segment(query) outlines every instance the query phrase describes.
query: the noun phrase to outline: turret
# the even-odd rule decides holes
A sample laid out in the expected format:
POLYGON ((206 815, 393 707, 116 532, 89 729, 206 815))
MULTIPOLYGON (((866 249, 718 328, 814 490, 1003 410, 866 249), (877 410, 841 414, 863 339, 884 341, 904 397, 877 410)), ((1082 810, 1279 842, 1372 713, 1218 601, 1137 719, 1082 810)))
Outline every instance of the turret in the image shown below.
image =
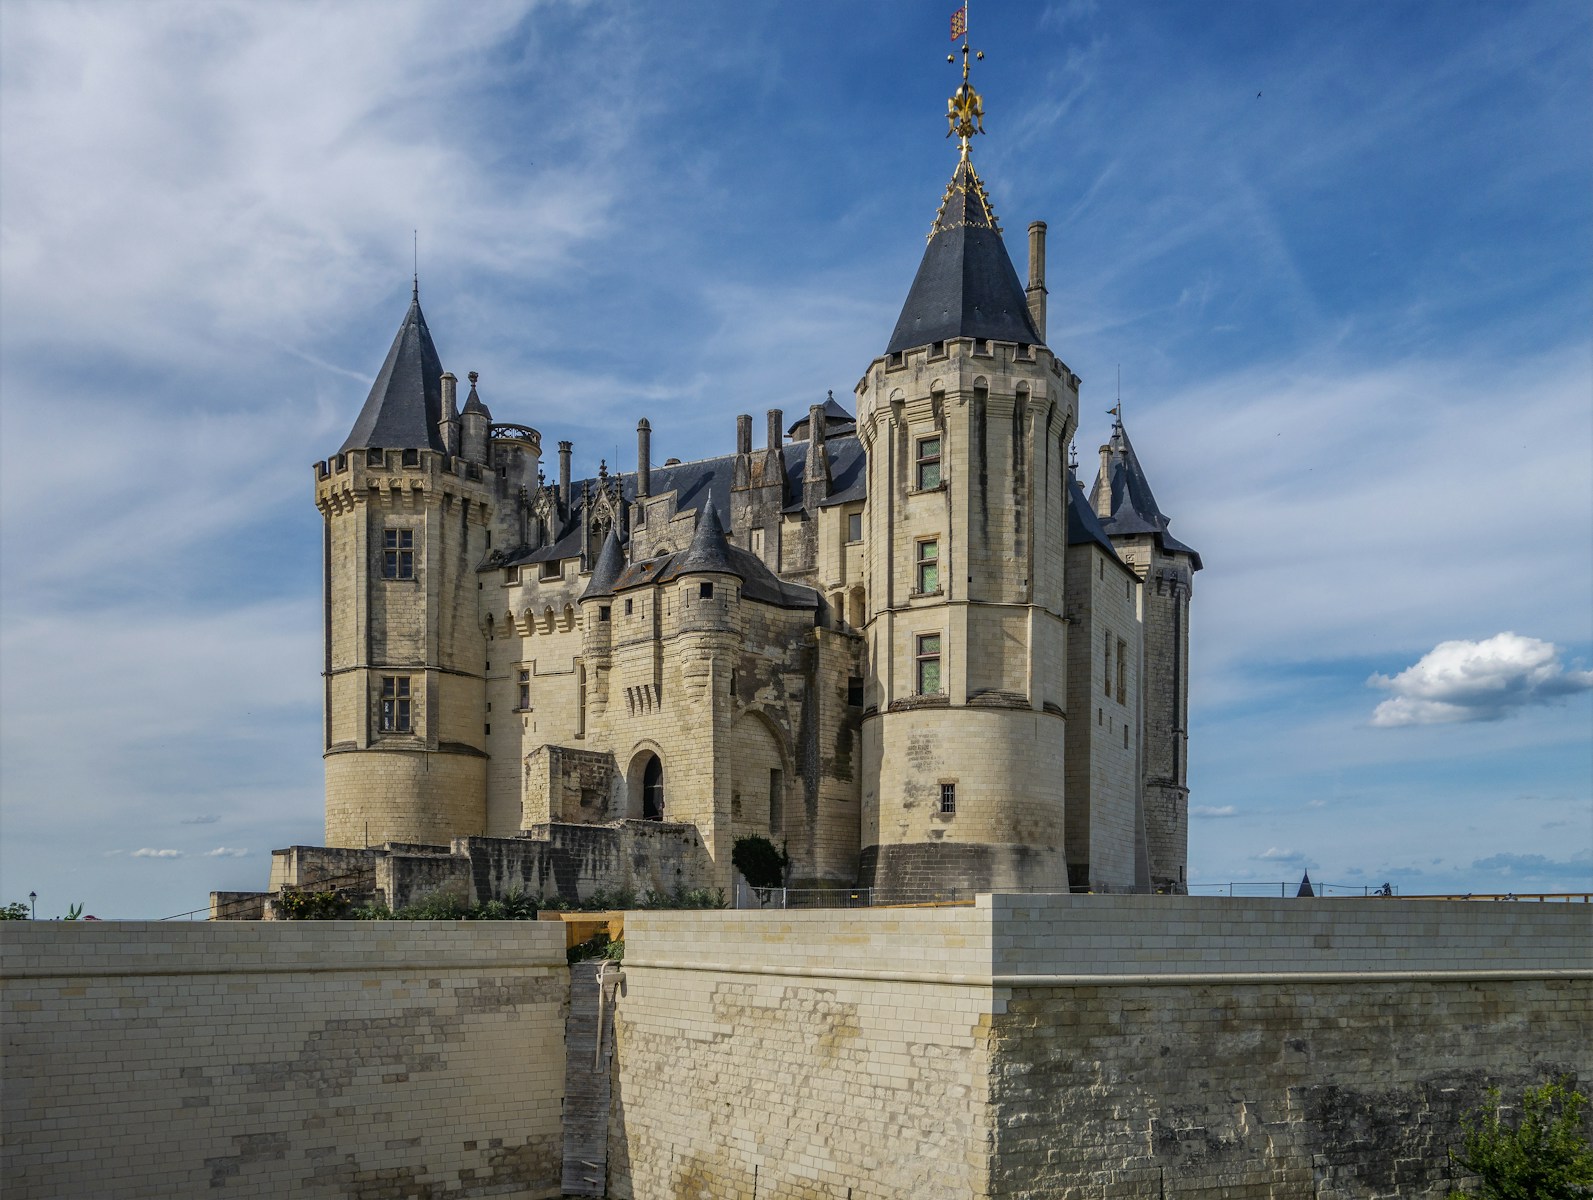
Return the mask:
POLYGON ((950 888, 1066 887, 1064 761, 1066 624, 1064 619, 1065 453, 1077 416, 1077 378, 1045 347, 969 149, 983 106, 966 77, 950 107, 961 151, 894 331, 857 386, 857 429, 867 451, 866 578, 869 665, 863 709, 862 880, 890 893, 928 875, 950 888), (979 746, 977 770, 964 751, 979 746))
POLYGON ((1143 652, 1140 666, 1143 740, 1141 780, 1150 881, 1155 890, 1181 892, 1187 890, 1189 610, 1194 573, 1203 568, 1200 554, 1170 535, 1170 520, 1160 509, 1119 414, 1108 443, 1102 447, 1102 466, 1091 495, 1092 505, 1118 554, 1141 582, 1143 652))
POLYGON ((461 456, 468 462, 484 466, 489 464, 489 447, 491 415, 486 405, 480 399, 477 387, 479 372, 469 371, 470 390, 461 415, 461 456))

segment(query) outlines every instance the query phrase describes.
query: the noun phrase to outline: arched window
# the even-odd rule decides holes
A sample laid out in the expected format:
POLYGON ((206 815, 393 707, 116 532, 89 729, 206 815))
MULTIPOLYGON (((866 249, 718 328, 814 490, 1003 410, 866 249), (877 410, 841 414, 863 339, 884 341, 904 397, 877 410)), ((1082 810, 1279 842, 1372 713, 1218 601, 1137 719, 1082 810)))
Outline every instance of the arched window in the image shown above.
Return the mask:
POLYGON ((649 754, 643 773, 642 785, 643 791, 643 820, 663 821, 665 811, 664 776, 662 764, 656 755, 649 754))

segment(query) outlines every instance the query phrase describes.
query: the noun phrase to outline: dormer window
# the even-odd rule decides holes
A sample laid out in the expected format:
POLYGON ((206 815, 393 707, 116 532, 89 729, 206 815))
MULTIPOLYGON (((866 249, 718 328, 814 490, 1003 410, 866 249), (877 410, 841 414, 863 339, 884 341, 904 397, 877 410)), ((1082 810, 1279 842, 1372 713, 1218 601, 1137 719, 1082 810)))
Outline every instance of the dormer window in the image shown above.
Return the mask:
POLYGON ((367 449, 367 465, 371 467, 383 467, 385 462, 384 453, 381 449, 367 449))
POLYGON ((542 562, 539 569, 539 578, 544 581, 557 580, 562 577, 562 563, 559 559, 542 562))
POLYGON ((418 449, 407 449, 402 452, 402 465, 406 467, 418 467, 420 464, 420 453, 418 449))

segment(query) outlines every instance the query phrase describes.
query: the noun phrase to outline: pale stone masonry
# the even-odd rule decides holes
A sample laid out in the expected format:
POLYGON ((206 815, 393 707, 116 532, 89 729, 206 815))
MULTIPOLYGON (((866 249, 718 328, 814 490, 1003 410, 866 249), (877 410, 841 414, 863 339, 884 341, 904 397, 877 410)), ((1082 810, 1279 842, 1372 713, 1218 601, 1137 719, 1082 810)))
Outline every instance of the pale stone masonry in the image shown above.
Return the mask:
POLYGON ((79 1200, 86 1197, 286 1196, 313 1198, 499 1195, 531 1200, 559 1196, 567 977, 562 926, 546 923, 295 923, 7 922, 0 925, 4 955, 0 1013, 4 1031, 3 1190, 8 1200, 79 1200))
POLYGON ((1587 906, 1369 900, 1309 901, 1010 895, 980 897, 976 907, 930 910, 632 915, 624 983, 616 1011, 616 1069, 610 1155, 611 1196, 703 1198, 758 1196, 1058 1200, 1106 1196, 1261 1200, 1447 1196, 1454 1180, 1446 1152, 1459 1139, 1460 1117, 1494 1084, 1509 1094, 1549 1077, 1593 1078, 1593 926, 1587 906))

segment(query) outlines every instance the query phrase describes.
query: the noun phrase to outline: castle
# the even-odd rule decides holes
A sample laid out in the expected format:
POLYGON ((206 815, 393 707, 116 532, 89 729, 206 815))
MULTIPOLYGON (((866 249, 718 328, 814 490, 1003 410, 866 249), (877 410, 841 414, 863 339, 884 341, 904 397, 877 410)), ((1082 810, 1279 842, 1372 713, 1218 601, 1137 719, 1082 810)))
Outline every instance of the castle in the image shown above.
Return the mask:
MULTIPOLYGON (((756 448, 751 415, 738 416, 733 455, 653 466, 649 420, 638 422, 636 470, 572 479, 572 442, 558 442, 556 480, 547 479, 539 430, 495 418, 472 370, 462 406, 415 296, 361 412, 337 453, 315 466, 315 501, 324 518, 326 840, 330 847, 459 847, 456 839, 517 840, 511 860, 600 827, 622 859, 656 826, 683 833, 689 850, 670 857, 677 886, 728 885, 733 843, 757 835, 787 849, 791 887, 871 885, 900 895, 931 888, 1182 892, 1186 887, 1189 596, 1200 556, 1171 535, 1118 413, 1089 498, 1069 463, 1082 382, 1046 342, 1045 223, 1029 226, 1027 287, 1020 282, 969 149, 983 109, 966 76, 949 118, 961 150, 895 328, 854 389, 855 415, 831 396, 790 425, 776 408, 756 448)), ((521 862, 494 877, 547 893, 558 869, 521 862)), ((603 877, 636 886, 670 880, 623 870, 603 877)))

